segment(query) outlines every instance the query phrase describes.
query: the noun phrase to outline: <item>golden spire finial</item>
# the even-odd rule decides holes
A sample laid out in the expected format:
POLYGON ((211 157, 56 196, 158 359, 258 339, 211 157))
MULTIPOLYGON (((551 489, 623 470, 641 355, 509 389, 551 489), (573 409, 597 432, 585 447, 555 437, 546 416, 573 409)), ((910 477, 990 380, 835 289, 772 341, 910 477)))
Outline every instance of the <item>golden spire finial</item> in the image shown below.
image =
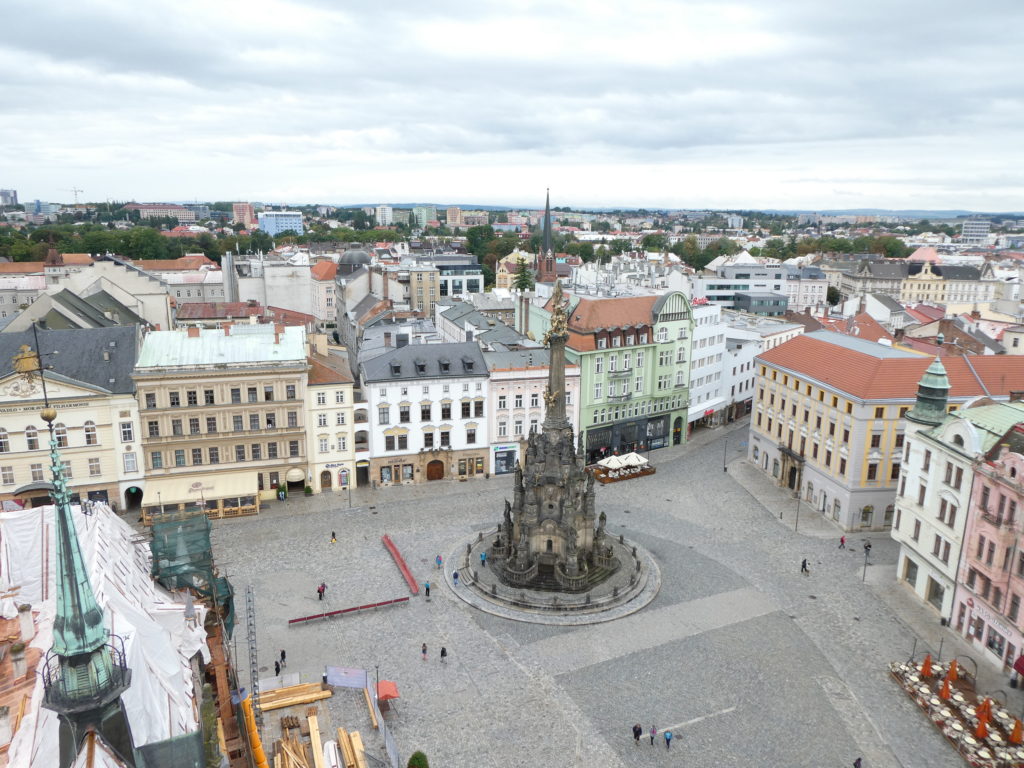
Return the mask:
POLYGON ((19 352, 13 357, 13 367, 16 372, 23 375, 29 375, 39 372, 41 368, 40 362, 38 354, 27 345, 23 345, 19 348, 19 352))

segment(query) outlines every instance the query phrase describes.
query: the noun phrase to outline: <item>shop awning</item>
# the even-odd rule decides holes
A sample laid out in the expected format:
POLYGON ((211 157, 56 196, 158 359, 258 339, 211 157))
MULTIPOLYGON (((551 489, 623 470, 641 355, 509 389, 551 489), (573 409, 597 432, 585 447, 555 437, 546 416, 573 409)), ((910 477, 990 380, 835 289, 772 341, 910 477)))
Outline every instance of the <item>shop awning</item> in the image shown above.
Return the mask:
POLYGON ((300 468, 296 467, 288 468, 285 478, 287 482, 296 482, 303 481, 307 478, 305 472, 300 468))
POLYGON ((144 491, 147 504, 161 503, 165 505, 186 502, 257 495, 258 491, 258 475, 254 470, 230 473, 208 474, 197 476, 147 478, 144 491))

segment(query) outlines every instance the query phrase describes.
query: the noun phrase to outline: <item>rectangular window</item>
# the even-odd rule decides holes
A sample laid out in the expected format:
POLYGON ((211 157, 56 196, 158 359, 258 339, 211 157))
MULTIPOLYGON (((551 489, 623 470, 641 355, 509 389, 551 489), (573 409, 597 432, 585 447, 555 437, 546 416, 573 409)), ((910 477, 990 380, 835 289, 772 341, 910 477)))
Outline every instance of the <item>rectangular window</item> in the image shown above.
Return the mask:
POLYGON ((506 437, 508 432, 508 427, 507 422, 501 420, 498 424, 498 437, 506 437))
POLYGON ((319 438, 318 443, 318 451, 321 453, 326 453, 329 449, 329 440, 326 438, 319 438))
POLYGON ((153 469, 159 469, 163 468, 163 460, 162 453, 158 451, 151 452, 151 465, 153 469))
POLYGON ((210 389, 204 389, 204 403, 207 405, 215 405, 215 397, 214 390, 210 389))
POLYGON ((147 393, 145 396, 145 404, 147 409, 152 408, 156 408, 156 397, 155 393, 147 393))
POLYGON ((879 419, 884 418, 885 408, 883 407, 876 407, 874 410, 874 418, 879 419))
POLYGON ((397 440, 397 446, 399 450, 408 450, 408 435, 398 435, 397 440))
POLYGON ((198 405, 198 392, 194 390, 190 390, 185 392, 188 406, 194 406, 198 405))
POLYGON ((134 439, 134 432, 132 422, 120 422, 120 433, 122 442, 132 442, 134 439))
POLYGON ((293 384, 287 384, 286 387, 286 400, 296 400, 296 386, 293 384))
POLYGON ((206 417, 206 432, 212 434, 217 432, 217 422, 216 417, 206 417))
POLYGON ((429 449, 434 447, 434 434, 431 432, 425 432, 424 435, 424 447, 429 449))
POLYGON ((201 448, 192 448, 191 451, 191 459, 193 465, 203 465, 203 452, 201 448))
POLYGON ((180 407, 180 392, 169 392, 169 406, 175 408, 180 407))
POLYGON ((293 440, 289 442, 289 457, 299 457, 299 441, 293 440))
POLYGON ((482 418, 484 415, 484 402, 479 400, 474 402, 474 417, 478 418, 482 418))
POLYGON ((921 524, 920 520, 915 520, 912 538, 914 541, 918 541, 919 539, 921 524))
POLYGON ((274 401, 274 389, 272 385, 264 385, 264 401, 274 401))
POLYGON ((287 426, 290 428, 294 428, 298 426, 298 415, 296 411, 291 411, 287 413, 287 426))
POLYGON ((385 438, 385 451, 391 451, 395 450, 395 437, 391 435, 387 435, 385 438))
POLYGON ((441 420, 451 420, 451 403, 441 403, 441 420))
POLYGON ((410 422, 411 418, 410 413, 410 406, 399 406, 399 419, 400 423, 406 423, 410 422))
POLYGON ((317 416, 317 426, 322 427, 326 427, 328 422, 326 413, 318 413, 317 416))
POLYGON ((336 425, 341 426, 346 424, 346 420, 344 412, 336 412, 336 425))
POLYGON ((209 464, 219 464, 219 448, 215 447, 210 447, 208 450, 209 464))
POLYGON ((476 429, 467 429, 466 440, 467 444, 475 444, 476 440, 476 429))
POLYGON ((42 464, 37 463, 30 465, 31 480, 34 482, 40 482, 44 480, 43 468, 42 464))
POLYGON ((877 479, 877 469, 878 465, 875 463, 869 463, 867 470, 867 480, 873 480, 877 479))
POLYGON ((252 403, 258 402, 257 389, 256 387, 247 387, 247 402, 252 403))
POLYGON ((497 406, 499 410, 503 410, 507 408, 507 396, 503 395, 499 395, 498 400, 498 404, 497 406))
POLYGON ((440 443, 441 447, 450 447, 450 431, 441 431, 440 436, 440 443))
POLYGON ((200 421, 198 417, 189 417, 189 429, 191 435, 200 434, 200 421))
POLYGON ((174 451, 175 463, 175 467, 182 467, 186 466, 185 449, 177 449, 174 451))
POLYGON ((378 411, 378 424, 390 424, 390 410, 388 406, 379 406, 378 411))
POLYGON ((243 431, 244 427, 244 421, 242 415, 237 414, 233 416, 233 430, 237 432, 239 431, 243 431))
POLYGON ((182 419, 173 419, 171 423, 172 429, 172 435, 179 436, 183 435, 182 419))
POLYGON ((345 394, 343 390, 336 390, 335 393, 335 398, 336 404, 345 404, 345 394))
POLYGON ((471 402, 461 402, 461 417, 465 419, 471 417, 471 402))
POLYGON ((251 459, 255 461, 262 459, 262 448, 261 444, 251 444, 251 459))
POLYGON ((922 468, 923 471, 928 471, 930 468, 931 454, 931 450, 925 450, 923 463, 922 468))
POLYGON ((514 397, 514 408, 518 409, 523 407, 523 394, 516 394, 514 397))
POLYGON ((278 442, 271 442, 267 444, 267 459, 278 459, 278 442))
POLYGON ((158 437, 160 433, 159 432, 159 421, 147 421, 148 437, 158 437))
POLYGON ((235 445, 235 462, 244 462, 246 458, 246 453, 244 445, 235 445))
POLYGON ((101 463, 99 458, 89 458, 88 463, 89 475, 94 477, 101 475, 101 463))
POLYGON ((430 421, 432 408, 430 404, 421 404, 421 421, 430 421))
POLYGON ((249 431, 258 431, 261 429, 260 424, 260 416, 257 412, 253 414, 249 414, 249 431))
POLYGON ((241 403, 241 392, 240 388, 232 388, 230 391, 230 399, 231 403, 236 404, 241 403))
POLYGON ((927 486, 923 483, 919 485, 919 490, 917 503, 922 506, 926 503, 925 502, 927 491, 927 486))

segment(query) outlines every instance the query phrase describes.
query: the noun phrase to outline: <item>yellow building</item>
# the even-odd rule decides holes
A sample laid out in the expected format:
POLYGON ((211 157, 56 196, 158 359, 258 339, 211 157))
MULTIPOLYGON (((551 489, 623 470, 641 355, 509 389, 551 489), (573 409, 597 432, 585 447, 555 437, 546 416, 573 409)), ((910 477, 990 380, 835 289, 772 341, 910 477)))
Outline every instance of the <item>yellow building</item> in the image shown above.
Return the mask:
POLYGON ((143 515, 147 523, 160 513, 205 510, 210 516, 229 516, 258 513, 260 500, 273 498, 280 490, 302 493, 310 478, 306 426, 308 371, 305 329, 298 327, 242 324, 215 330, 192 328, 176 331, 151 332, 145 339, 133 376, 137 390, 145 464, 143 515))
POLYGON ((15 497, 12 491, 51 481, 48 431, 39 414, 44 406, 43 385, 50 403, 58 412, 54 427, 73 501, 94 500, 109 502, 115 509, 134 509, 141 498, 140 486, 142 478, 137 407, 131 373, 136 357, 139 329, 135 326, 92 329, 24 331, 0 334, 0 445, 0 501, 34 506, 51 503, 45 487, 15 497), (13 360, 17 354, 26 364, 24 373, 15 370, 13 360), (37 347, 42 350, 43 381, 38 372, 37 347))
POLYGON ((514 282, 515 276, 519 270, 520 259, 524 261, 529 269, 535 269, 537 255, 516 249, 498 261, 495 267, 495 289, 510 289, 514 282))

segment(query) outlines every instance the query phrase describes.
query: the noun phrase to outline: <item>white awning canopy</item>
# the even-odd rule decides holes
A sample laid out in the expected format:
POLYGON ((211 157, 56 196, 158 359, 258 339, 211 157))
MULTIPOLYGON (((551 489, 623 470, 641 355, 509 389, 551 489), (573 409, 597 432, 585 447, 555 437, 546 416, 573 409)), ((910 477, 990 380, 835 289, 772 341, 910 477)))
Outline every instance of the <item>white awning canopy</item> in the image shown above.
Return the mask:
POLYGON ((255 496, 258 492, 258 474, 253 471, 232 472, 234 473, 206 474, 200 476, 175 476, 151 478, 146 481, 144 491, 147 504, 170 504, 246 496, 255 496))

